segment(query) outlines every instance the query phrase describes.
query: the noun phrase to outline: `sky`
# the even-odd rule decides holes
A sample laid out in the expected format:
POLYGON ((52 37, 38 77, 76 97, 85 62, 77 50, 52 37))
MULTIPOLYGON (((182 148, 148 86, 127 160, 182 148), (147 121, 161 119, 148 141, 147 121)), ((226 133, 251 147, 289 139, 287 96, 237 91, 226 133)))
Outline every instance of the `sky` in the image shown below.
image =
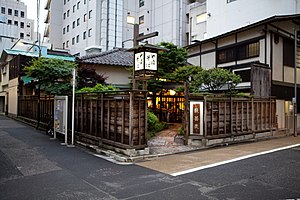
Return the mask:
MULTIPOLYGON (((37 29, 37 0, 20 0, 23 2, 27 5, 27 18, 32 19, 35 21, 35 26, 34 24, 35 29, 35 33, 37 29)), ((45 26, 44 22, 46 15, 47 12, 46 11, 44 8, 46 4, 47 0, 40 0, 40 25, 39 32, 43 34, 44 32, 45 26)))

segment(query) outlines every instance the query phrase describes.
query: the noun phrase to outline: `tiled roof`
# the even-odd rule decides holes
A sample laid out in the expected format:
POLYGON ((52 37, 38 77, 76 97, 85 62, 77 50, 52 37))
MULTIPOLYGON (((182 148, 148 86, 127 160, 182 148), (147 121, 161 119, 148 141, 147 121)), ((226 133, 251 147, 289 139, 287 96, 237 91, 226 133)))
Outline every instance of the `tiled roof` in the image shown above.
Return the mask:
POLYGON ((84 56, 79 59, 79 62, 83 63, 92 64, 108 65, 125 66, 129 66, 127 67, 133 66, 133 53, 127 51, 126 49, 117 48, 108 51, 90 55, 84 56))

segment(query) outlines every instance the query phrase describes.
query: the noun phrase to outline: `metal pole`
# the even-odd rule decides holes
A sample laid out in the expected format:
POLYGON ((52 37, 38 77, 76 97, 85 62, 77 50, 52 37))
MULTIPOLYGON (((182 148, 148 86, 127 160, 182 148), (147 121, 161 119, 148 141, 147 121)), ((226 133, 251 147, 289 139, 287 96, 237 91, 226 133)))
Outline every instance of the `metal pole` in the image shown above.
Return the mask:
POLYGON ((73 85, 72 101, 72 137, 71 144, 74 145, 74 134, 75 118, 75 92, 76 76, 76 70, 74 67, 73 72, 73 82, 72 87, 73 85))
POLYGON ((294 34, 294 57, 295 55, 294 62, 294 97, 293 102, 294 106, 293 104, 294 112, 294 135, 296 138, 297 134, 297 30, 295 27, 294 34))

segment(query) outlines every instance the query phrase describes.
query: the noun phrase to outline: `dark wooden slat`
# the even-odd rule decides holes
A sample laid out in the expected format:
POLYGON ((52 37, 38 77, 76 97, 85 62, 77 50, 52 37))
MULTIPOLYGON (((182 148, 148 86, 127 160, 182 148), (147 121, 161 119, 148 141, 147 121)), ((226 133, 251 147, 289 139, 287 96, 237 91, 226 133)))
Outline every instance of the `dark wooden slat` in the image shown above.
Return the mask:
POLYGON ((122 121, 121 136, 121 142, 123 145, 124 141, 125 127, 125 103, 123 98, 122 101, 122 121))

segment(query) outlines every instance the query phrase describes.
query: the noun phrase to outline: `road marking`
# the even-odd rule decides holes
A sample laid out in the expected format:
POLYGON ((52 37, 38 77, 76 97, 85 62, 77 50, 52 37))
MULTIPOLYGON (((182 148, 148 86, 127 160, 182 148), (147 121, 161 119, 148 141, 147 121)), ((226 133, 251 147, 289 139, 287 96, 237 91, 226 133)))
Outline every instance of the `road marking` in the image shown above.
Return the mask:
POLYGON ((284 147, 274 149, 258 153, 248 155, 232 159, 219 162, 203 166, 186 170, 180 172, 172 173, 171 176, 178 176, 194 172, 199 171, 205 169, 211 168, 226 164, 242 160, 258 156, 268 154, 275 152, 284 150, 289 149, 300 146, 300 142, 299 144, 292 145, 284 147))

